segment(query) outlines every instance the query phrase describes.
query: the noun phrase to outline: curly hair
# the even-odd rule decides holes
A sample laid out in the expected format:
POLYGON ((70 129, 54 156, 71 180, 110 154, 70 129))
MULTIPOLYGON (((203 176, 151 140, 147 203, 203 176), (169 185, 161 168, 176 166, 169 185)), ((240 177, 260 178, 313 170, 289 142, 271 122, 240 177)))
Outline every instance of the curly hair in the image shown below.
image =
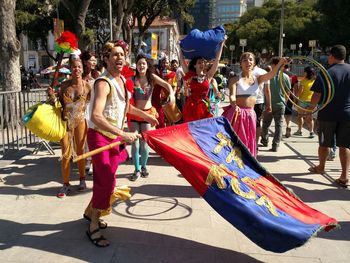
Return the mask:
POLYGON ((107 67, 107 63, 105 62, 105 58, 109 58, 111 52, 114 47, 118 47, 118 46, 122 48, 124 52, 125 56, 127 54, 128 50, 128 46, 125 42, 121 40, 117 40, 116 42, 107 42, 104 47, 102 51, 103 59, 103 66, 106 67, 107 67))

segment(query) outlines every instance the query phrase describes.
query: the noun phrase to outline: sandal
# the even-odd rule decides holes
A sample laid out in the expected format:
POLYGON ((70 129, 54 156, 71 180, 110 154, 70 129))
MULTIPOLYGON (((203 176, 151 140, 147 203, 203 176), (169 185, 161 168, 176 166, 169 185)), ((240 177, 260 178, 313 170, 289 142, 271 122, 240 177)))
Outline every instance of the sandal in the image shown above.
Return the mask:
POLYGON ((93 231, 91 233, 89 228, 86 232, 86 233, 90 240, 95 246, 100 247, 105 247, 109 246, 109 242, 108 244, 103 244, 105 245, 100 244, 101 241, 108 240, 102 235, 100 235, 100 236, 96 238, 92 238, 93 235, 99 232, 99 229, 96 229, 93 231))
MULTIPOLYGON (((108 225, 107 222, 102 219, 99 219, 99 224, 98 222, 99 226, 99 229, 106 229, 108 225)), ((89 217, 85 214, 83 214, 83 218, 89 221, 90 222, 91 222, 91 218, 89 217)))
POLYGON ((348 182, 349 180, 348 179, 344 180, 343 180, 339 178, 335 180, 335 183, 342 187, 347 188, 348 186, 348 182))
POLYGON ((324 174, 325 172, 326 171, 322 171, 318 170, 317 166, 312 166, 314 167, 309 167, 308 170, 309 172, 319 174, 324 174))

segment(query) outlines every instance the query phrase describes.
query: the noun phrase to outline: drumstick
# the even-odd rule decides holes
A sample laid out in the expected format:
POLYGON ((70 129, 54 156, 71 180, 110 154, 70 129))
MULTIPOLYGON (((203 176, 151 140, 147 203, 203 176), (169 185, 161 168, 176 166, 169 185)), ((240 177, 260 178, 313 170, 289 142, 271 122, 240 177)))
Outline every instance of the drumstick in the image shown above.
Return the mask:
POLYGON ((85 159, 101 152, 107 150, 109 150, 119 145, 124 143, 124 141, 118 141, 101 147, 83 154, 78 156, 77 157, 73 159, 73 163, 74 163, 83 159, 85 159))

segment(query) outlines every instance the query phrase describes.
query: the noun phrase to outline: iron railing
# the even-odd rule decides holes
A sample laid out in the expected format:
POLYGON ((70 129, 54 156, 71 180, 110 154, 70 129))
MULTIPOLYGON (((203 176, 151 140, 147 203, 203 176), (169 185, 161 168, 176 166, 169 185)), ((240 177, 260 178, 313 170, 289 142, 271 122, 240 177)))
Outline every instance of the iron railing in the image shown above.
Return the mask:
POLYGON ((4 156, 8 150, 19 150, 24 147, 28 147, 32 144, 40 141, 40 139, 28 130, 23 124, 21 120, 27 109, 37 103, 46 101, 47 97, 46 93, 46 89, 34 89, 29 91, 0 91, 0 126, 1 130, 0 137, 0 155, 4 156))

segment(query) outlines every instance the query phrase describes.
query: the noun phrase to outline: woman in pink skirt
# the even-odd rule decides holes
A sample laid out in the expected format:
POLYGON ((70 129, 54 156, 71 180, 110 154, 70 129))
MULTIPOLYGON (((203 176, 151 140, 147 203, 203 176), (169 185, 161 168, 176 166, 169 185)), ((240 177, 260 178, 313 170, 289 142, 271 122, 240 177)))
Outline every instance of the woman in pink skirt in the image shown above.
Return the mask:
POLYGON ((223 116, 225 116, 230 122, 235 132, 236 132, 240 139, 255 158, 257 153, 256 140, 256 115, 254 110, 254 106, 256 102, 256 98, 260 84, 274 77, 278 71, 280 67, 287 63, 287 58, 281 58, 278 64, 269 72, 263 75, 257 76, 253 75, 252 71, 256 63, 254 54, 250 52, 244 52, 240 58, 240 64, 242 72, 237 76, 231 78, 228 85, 230 92, 230 105, 224 108, 223 116))

